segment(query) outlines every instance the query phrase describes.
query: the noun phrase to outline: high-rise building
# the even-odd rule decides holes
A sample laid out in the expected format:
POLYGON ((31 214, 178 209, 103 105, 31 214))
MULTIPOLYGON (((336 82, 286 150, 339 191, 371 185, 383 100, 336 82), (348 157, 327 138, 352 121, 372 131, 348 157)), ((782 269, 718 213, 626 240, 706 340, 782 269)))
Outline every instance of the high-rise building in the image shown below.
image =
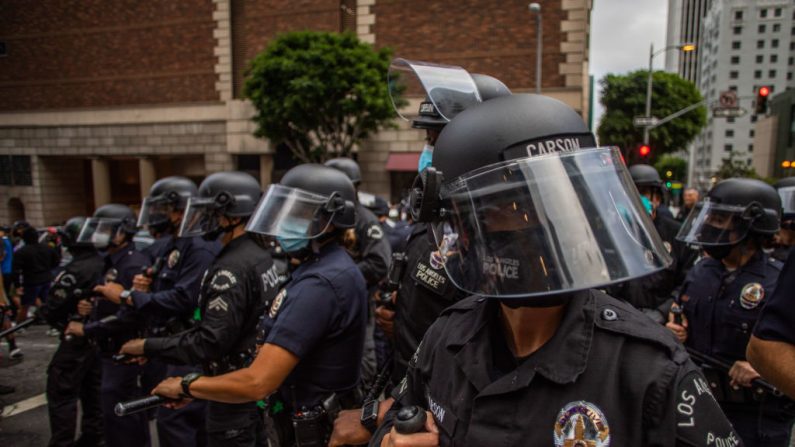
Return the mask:
POLYGON ((709 188, 714 174, 729 155, 734 153, 735 158, 751 165, 754 147, 754 124, 758 118, 754 111, 754 98, 760 86, 768 86, 773 93, 784 91, 793 78, 795 49, 795 12, 791 4, 782 0, 714 0, 702 22, 702 30, 699 42, 699 72, 697 86, 710 105, 716 103, 722 91, 735 90, 740 100, 739 105, 749 113, 737 118, 715 118, 709 115, 707 125, 691 146, 689 167, 691 182, 702 188, 709 188))
MULTIPOLYGON (((670 47, 686 43, 696 43, 700 41, 702 26, 702 20, 713 0, 668 0, 668 11, 666 41, 666 46, 670 47)), ((700 50, 697 46, 694 51, 685 52, 677 51, 669 51, 665 53, 665 67, 666 71, 677 73, 683 78, 697 84, 698 79, 698 56, 700 50)))

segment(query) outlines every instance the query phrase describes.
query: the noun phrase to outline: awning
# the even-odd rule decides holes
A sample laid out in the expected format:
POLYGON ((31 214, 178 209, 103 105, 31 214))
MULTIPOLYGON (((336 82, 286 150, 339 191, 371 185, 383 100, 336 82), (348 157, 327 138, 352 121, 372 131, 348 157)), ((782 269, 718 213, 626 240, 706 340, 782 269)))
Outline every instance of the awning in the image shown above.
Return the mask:
POLYGON ((420 152, 402 152, 398 153, 390 153, 386 165, 386 170, 389 171, 416 172, 419 164, 420 152))

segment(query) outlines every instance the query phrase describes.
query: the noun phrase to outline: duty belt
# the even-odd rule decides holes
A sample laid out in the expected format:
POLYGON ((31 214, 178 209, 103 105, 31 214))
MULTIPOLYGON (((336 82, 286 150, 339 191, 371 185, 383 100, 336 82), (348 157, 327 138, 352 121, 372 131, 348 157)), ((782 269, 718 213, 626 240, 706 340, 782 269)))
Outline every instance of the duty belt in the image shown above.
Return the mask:
POLYGON ((224 374, 248 367, 253 360, 253 350, 248 351, 226 356, 217 361, 213 361, 203 365, 203 368, 208 375, 215 376, 224 374))

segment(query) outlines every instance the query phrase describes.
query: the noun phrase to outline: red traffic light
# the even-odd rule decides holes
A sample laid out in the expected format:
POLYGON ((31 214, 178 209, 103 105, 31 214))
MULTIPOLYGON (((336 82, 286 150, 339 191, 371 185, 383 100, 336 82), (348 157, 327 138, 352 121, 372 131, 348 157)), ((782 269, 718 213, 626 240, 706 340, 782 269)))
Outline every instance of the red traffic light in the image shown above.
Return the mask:
POLYGON ((651 151, 650 147, 647 145, 642 145, 639 149, 639 154, 643 157, 645 157, 649 155, 651 151))
POLYGON ((758 95, 762 97, 767 97, 770 93, 770 88, 766 86, 762 86, 764 87, 760 87, 758 91, 758 95))

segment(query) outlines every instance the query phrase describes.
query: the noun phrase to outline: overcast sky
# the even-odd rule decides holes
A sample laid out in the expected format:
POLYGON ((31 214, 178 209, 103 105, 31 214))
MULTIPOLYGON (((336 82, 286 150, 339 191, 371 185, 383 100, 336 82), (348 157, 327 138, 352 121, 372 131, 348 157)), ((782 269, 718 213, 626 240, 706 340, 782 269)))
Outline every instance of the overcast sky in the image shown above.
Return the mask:
MULTIPOLYGON (((596 94, 594 101, 595 108, 594 125, 595 131, 603 110, 599 102, 599 81, 606 73, 623 73, 648 67, 649 44, 653 42, 656 48, 662 48, 665 43, 668 0, 594 0, 591 21, 590 60, 590 73, 594 75, 596 94)), ((662 54, 654 58, 654 69, 664 69, 664 55, 662 54)))

